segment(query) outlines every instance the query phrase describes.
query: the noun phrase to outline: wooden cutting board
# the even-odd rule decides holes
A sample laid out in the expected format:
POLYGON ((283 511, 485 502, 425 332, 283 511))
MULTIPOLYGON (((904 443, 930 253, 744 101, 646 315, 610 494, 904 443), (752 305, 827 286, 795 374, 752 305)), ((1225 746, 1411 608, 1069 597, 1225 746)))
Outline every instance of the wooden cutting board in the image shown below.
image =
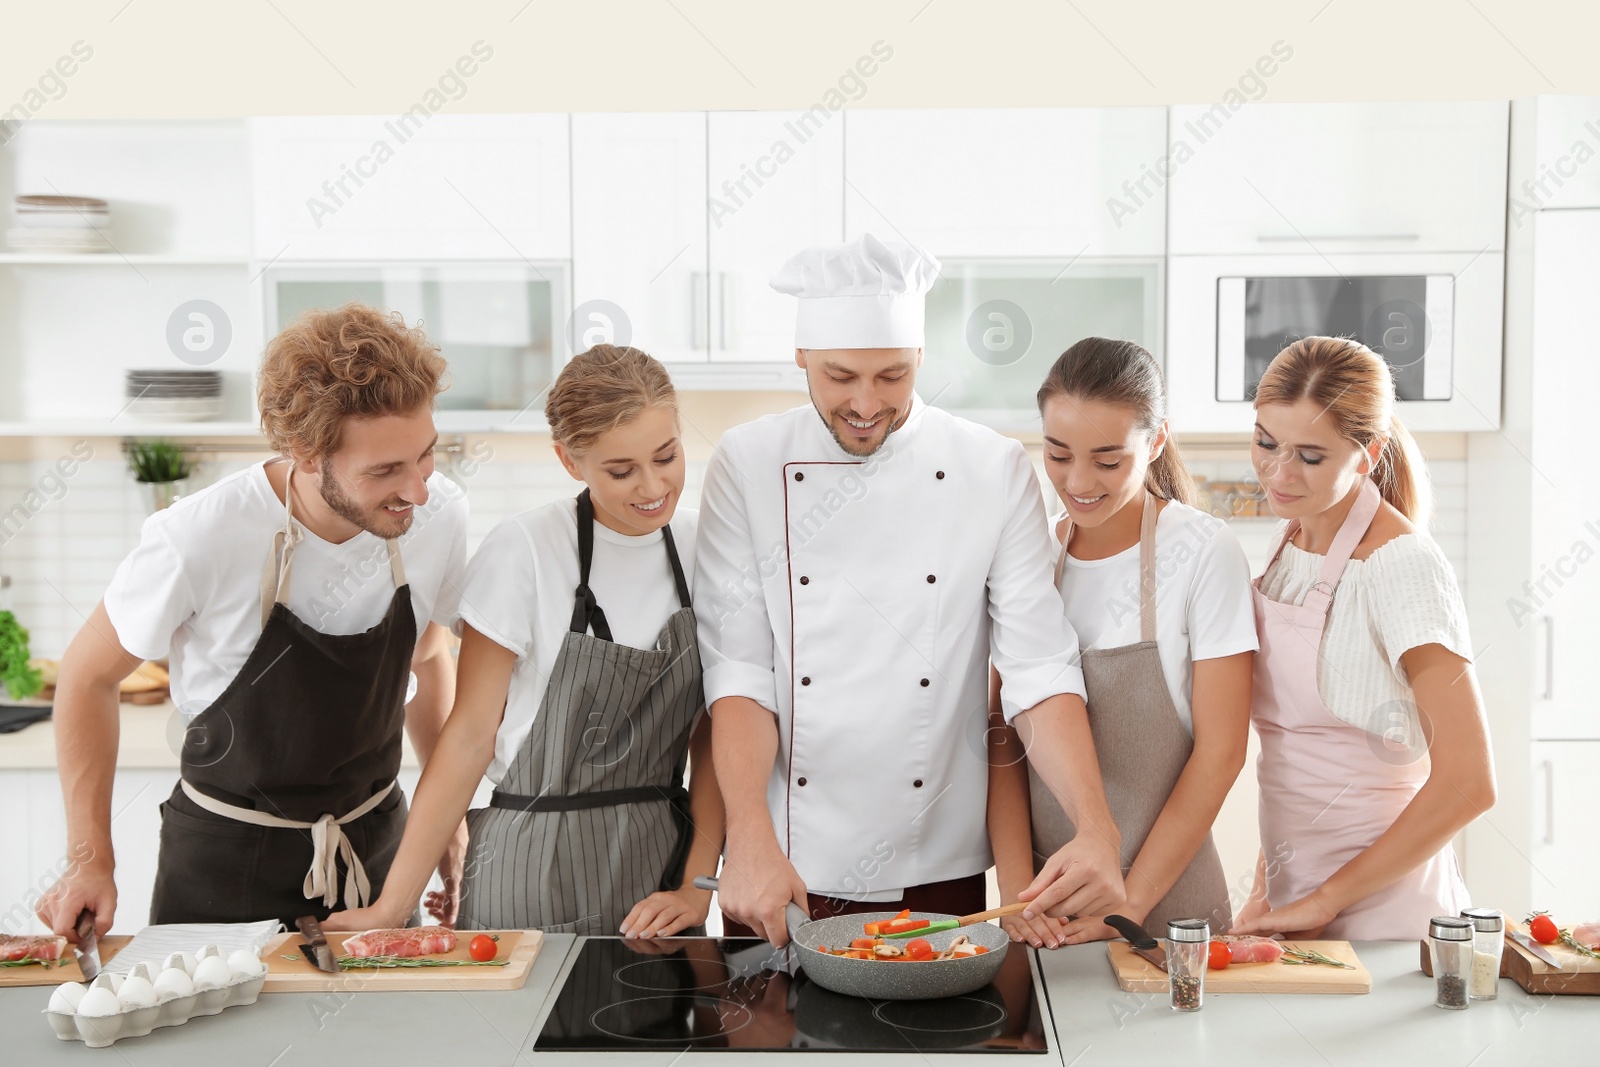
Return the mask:
MULTIPOLYGON (((1221 971, 1206 971, 1205 993, 1336 994, 1364 994, 1372 991, 1371 975, 1357 957, 1350 943, 1343 941, 1285 941, 1283 946, 1314 949, 1334 959, 1353 964, 1352 968, 1338 968, 1325 965, 1294 965, 1281 962, 1231 965, 1221 971)), ((1126 941, 1116 940, 1108 943, 1108 958, 1119 985, 1124 991, 1162 993, 1169 991, 1166 973, 1133 952, 1126 941)))
MULTIPOLYGON (((85 980, 69 944, 66 951, 66 957, 60 966, 46 967, 42 965, 0 968, 0 987, 52 986, 70 982, 80 983, 85 980)), ((102 968, 124 947, 132 940, 131 936, 109 935, 98 939, 102 968)))
MULTIPOLYGON (((1562 965, 1554 969, 1508 936, 1502 957, 1500 975, 1504 978, 1510 978, 1528 993, 1564 995, 1600 995, 1600 962, 1559 943, 1541 946, 1562 965)), ((1431 953, 1426 939, 1420 943, 1423 974, 1432 976, 1431 953)), ((1508 928, 1528 933, 1525 924, 1508 922, 1508 928)))
MULTIPOLYGON (((448 960, 469 960, 469 942, 477 933, 489 933, 499 938, 499 957, 509 960, 505 966, 349 969, 336 975, 319 970, 302 956, 299 946, 304 940, 298 933, 284 934, 263 949, 262 958, 269 968, 264 993, 339 991, 398 991, 519 990, 526 982, 532 965, 542 946, 543 932, 538 930, 512 930, 508 931, 459 931, 457 947, 451 953, 429 957, 448 960)), ((354 934, 328 933, 328 941, 336 958, 342 954, 343 941, 354 934)))

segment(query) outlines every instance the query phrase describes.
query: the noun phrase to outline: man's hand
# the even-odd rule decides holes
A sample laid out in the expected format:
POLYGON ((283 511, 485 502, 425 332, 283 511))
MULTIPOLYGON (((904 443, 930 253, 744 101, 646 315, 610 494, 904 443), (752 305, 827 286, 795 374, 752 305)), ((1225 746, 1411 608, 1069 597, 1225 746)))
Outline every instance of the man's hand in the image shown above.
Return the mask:
POLYGON ((1032 883, 1018 895, 1018 899, 1030 902, 1031 906, 1022 913, 1028 920, 1046 914, 1058 917, 1098 916, 1117 912, 1126 903, 1126 892, 1121 870, 1120 857, 1115 847, 1086 833, 1081 833, 1050 857, 1032 883))
POLYGON ((117 903, 117 894, 111 861, 92 860, 78 864, 59 879, 36 904, 36 916, 55 934, 76 943, 75 927, 78 916, 86 909, 92 912, 97 935, 104 936, 112 926, 117 903))
POLYGON ((779 949, 789 942, 786 918, 786 905, 792 901, 808 912, 806 885, 774 839, 770 844, 748 845, 730 840, 720 874, 719 895, 722 912, 749 926, 757 934, 779 949))

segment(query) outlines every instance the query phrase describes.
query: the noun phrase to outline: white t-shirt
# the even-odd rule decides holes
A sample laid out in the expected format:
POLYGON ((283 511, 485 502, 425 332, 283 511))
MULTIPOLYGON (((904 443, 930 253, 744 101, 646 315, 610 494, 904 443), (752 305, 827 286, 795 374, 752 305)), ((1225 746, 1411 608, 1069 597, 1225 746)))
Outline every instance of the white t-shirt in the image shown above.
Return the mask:
MULTIPOLYGON (((1156 529, 1156 636, 1166 681, 1183 727, 1192 735, 1192 662, 1258 650, 1248 560, 1239 542, 1223 520, 1172 500, 1159 513, 1156 529)), ((1078 560, 1069 554, 1059 584, 1067 618, 1084 650, 1116 648, 1140 642, 1139 591, 1139 548, 1137 544, 1113 556, 1098 560, 1078 560)), ((1058 530, 1053 520, 1050 534, 1059 554, 1058 530)))
MULTIPOLYGON (((1428 537, 1405 533, 1376 548, 1365 560, 1350 559, 1340 577, 1329 613, 1318 660, 1318 692, 1329 711, 1338 719, 1398 742, 1402 738, 1417 753, 1426 749, 1411 686, 1400 657, 1411 649, 1435 642, 1470 662, 1473 654, 1464 603, 1452 568, 1438 545, 1428 537)), ((1290 543, 1262 579, 1262 592, 1275 601, 1298 605, 1318 579, 1325 556, 1307 552, 1290 543)), ((1280 525, 1272 543, 1276 544, 1286 523, 1280 525)))
MULTIPOLYGON (((469 564, 460 597, 456 633, 462 621, 517 655, 488 777, 498 785, 533 727, 557 656, 571 625, 579 576, 576 500, 567 498, 502 520, 486 537, 469 564)), ((604 612, 615 643, 645 650, 655 649, 661 630, 681 606, 660 531, 636 537, 618 533, 594 523, 594 550, 589 585, 604 612)), ((693 583, 697 521, 696 510, 678 507, 669 523, 687 583, 693 583)))
MULTIPOLYGON (((261 635, 261 577, 276 532, 284 526, 284 505, 268 480, 263 462, 250 466, 150 516, 143 524, 137 548, 119 565, 104 596, 105 608, 121 645, 131 653, 150 660, 168 656, 173 702, 190 719, 214 701, 235 677, 261 635)), ((361 633, 376 625, 388 610, 395 588, 383 539, 363 531, 341 544, 330 544, 301 525, 304 535, 292 557, 289 610, 319 632, 340 635, 361 633)), ((462 489, 437 472, 427 480, 429 496, 398 543, 420 638, 430 619, 446 625, 454 617, 456 596, 465 570, 467 503, 462 489)))

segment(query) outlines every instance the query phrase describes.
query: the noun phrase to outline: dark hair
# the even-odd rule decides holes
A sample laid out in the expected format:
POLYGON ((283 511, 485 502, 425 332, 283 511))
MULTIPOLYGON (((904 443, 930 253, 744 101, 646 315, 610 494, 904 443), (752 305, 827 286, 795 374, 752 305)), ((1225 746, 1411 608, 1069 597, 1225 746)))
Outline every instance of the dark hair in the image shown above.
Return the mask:
MULTIPOLYGON (((1036 396, 1041 414, 1047 401, 1060 395, 1129 407, 1136 413, 1140 430, 1153 435, 1167 418, 1167 395, 1163 376, 1152 354, 1135 342, 1090 336, 1073 344, 1054 362, 1036 396)), ((1195 499, 1194 484, 1174 440, 1169 436, 1161 453, 1148 466, 1145 488, 1156 496, 1193 506, 1195 499)))
POLYGON ((1419 448, 1393 411, 1395 391, 1388 363, 1364 344, 1349 338, 1309 336, 1288 344, 1272 361, 1257 387, 1255 406, 1295 403, 1308 398, 1327 414, 1338 434, 1364 450, 1376 439, 1383 436, 1385 444, 1370 477, 1376 482, 1383 499, 1416 525, 1425 526, 1431 509, 1431 494, 1419 448))

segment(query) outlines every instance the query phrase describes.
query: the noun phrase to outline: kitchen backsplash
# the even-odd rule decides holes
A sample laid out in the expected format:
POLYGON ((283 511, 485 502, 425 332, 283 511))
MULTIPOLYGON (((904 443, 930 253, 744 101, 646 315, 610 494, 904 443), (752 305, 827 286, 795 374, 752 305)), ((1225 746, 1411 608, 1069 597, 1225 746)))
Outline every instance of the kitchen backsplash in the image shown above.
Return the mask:
MULTIPOLYGON (((0 599, 30 631, 33 654, 58 658, 102 595, 118 563, 134 545, 150 507, 145 487, 133 483, 120 454, 104 442, 86 444, 63 450, 67 465, 47 460, 0 462, 0 574, 9 579, 9 589, 0 590, 0 599)), ((469 442, 467 451, 452 463, 441 460, 440 469, 467 488, 470 502, 469 551, 498 523, 510 515, 577 492, 578 486, 555 461, 503 460, 469 442)), ((1456 570, 1465 591, 1466 461, 1450 458, 1429 463, 1436 497, 1432 533, 1456 570)), ((1256 571, 1262 566, 1273 524, 1271 519, 1239 519, 1234 524, 1256 571)), ((195 480, 205 485, 251 464, 251 457, 207 456, 195 480)), ((1196 477, 1224 481, 1241 479, 1247 471, 1239 462, 1190 460, 1196 477)), ((706 463, 691 459, 683 504, 696 507, 706 463)))

